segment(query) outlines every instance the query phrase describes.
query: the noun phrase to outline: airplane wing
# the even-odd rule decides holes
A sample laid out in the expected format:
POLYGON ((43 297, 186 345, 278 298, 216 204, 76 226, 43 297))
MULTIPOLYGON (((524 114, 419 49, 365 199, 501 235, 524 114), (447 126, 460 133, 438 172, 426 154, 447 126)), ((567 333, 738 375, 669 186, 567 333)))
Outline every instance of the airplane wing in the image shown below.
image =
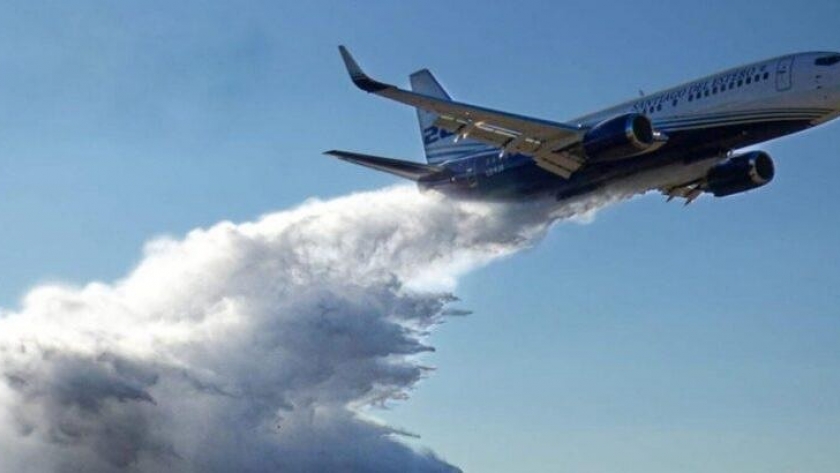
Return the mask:
POLYGON ((447 176, 449 171, 442 167, 438 166, 418 163, 414 162, 382 157, 337 150, 332 150, 324 153, 333 156, 342 160, 399 176, 403 178, 415 181, 423 181, 447 176))
POLYGON ((501 148, 503 153, 520 153, 532 157, 539 166, 562 177, 567 178, 582 166, 585 160, 578 146, 587 130, 579 126, 533 118, 443 99, 436 98, 405 90, 372 79, 365 74, 345 47, 338 47, 352 81, 362 90, 440 115, 434 125, 447 131, 501 148))

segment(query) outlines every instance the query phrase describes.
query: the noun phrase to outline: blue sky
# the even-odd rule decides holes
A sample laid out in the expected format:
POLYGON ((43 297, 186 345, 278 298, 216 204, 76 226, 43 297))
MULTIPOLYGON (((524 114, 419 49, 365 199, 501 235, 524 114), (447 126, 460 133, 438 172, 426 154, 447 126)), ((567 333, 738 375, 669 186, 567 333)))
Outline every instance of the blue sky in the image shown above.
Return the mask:
MULTIPOLYGON (((0 8, 0 307, 15 307, 27 289, 46 281, 82 282, 119 278, 139 260, 143 243, 154 235, 181 233, 225 219, 241 221, 315 197, 331 197, 392 184, 394 179, 320 156, 324 149, 341 148, 414 159, 422 155, 412 110, 357 92, 346 78, 334 46, 346 43, 370 73, 401 84, 413 70, 429 66, 458 99, 559 121, 635 96, 746 62, 797 51, 840 49, 838 2, 776 2, 758 7, 753 2, 584 2, 574 5, 535 1, 499 6, 476 1, 451 2, 336 4, 332 2, 126 2, 9 2, 0 8)), ((703 198, 686 209, 652 194, 600 212, 593 223, 558 225, 538 247, 466 276, 456 292, 474 315, 449 322, 432 336, 438 351, 427 360, 439 369, 406 401, 381 416, 423 437, 418 441, 467 471, 780 472, 831 472, 840 465, 840 248, 840 219, 835 205, 840 199, 840 124, 835 123, 763 146, 777 159, 777 180, 755 193, 718 200, 703 198)))

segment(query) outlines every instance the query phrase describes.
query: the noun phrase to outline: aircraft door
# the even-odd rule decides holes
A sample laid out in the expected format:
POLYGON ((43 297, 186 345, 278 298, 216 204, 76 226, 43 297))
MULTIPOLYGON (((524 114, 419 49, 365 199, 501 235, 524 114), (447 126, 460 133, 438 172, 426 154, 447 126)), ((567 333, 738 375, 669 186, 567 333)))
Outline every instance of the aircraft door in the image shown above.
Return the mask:
POLYGON ((776 86, 778 91, 784 91, 789 90, 792 86, 792 72, 794 57, 790 56, 781 59, 778 61, 776 75, 776 86))

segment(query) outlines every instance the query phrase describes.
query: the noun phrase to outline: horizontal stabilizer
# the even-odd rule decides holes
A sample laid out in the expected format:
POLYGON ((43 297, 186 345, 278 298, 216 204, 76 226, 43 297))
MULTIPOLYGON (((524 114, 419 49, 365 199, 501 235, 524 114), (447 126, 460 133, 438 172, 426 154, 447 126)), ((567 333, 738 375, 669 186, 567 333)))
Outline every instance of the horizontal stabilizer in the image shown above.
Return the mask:
POLYGON ((415 181, 420 181, 432 178, 436 179, 444 177, 450 171, 440 166, 430 165, 414 162, 350 152, 336 150, 332 150, 324 153, 324 154, 333 156, 345 161, 381 171, 396 175, 403 178, 415 181))

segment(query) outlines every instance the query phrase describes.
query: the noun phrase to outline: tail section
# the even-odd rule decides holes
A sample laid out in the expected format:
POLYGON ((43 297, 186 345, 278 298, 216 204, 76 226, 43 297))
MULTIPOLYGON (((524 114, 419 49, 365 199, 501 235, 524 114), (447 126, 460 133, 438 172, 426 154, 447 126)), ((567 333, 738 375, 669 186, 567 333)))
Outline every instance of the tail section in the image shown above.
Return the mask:
MULTIPOLYGON (((492 150, 492 147, 478 141, 467 139, 458 140, 455 134, 434 125, 439 115, 417 108, 417 114, 427 162, 434 165, 492 150)), ((419 94, 443 100, 451 101, 451 98, 429 70, 424 69, 411 74, 410 79, 412 91, 419 94)))

